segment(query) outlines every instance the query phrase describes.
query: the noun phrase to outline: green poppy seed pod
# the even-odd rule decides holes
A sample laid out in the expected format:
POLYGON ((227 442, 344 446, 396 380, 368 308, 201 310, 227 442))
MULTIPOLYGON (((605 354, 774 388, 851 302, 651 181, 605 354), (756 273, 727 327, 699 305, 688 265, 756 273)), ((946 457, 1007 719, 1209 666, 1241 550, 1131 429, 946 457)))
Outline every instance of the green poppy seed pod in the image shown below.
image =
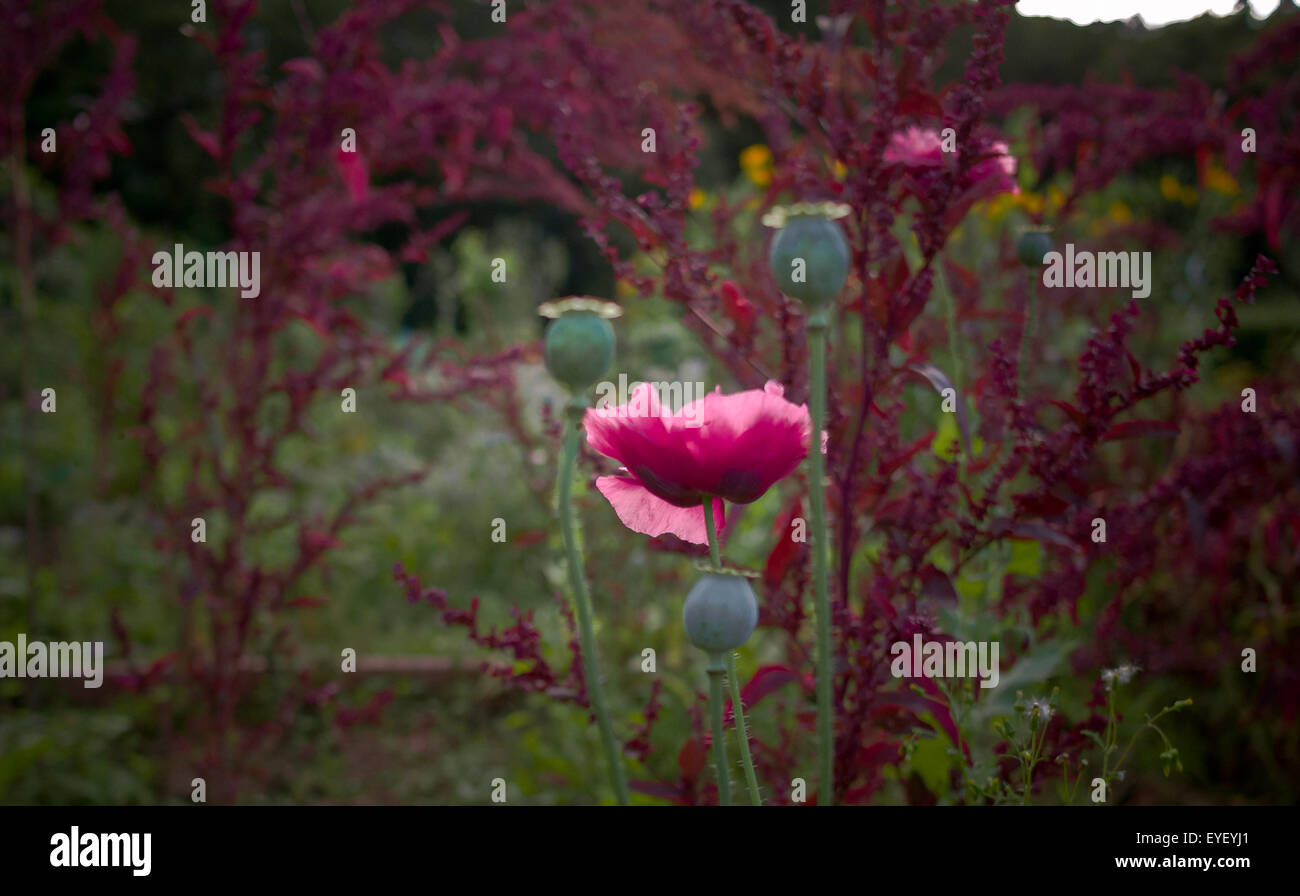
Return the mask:
POLYGON ((782 292, 803 302, 809 309, 823 309, 831 304, 846 282, 851 256, 850 249, 842 229, 835 221, 821 215, 797 214, 787 218, 783 227, 774 235, 769 252, 769 265, 773 276, 782 292))
POLYGON ((683 621, 688 639, 698 648, 709 651, 722 651, 737 648, 745 643, 756 627, 758 616, 757 602, 752 589, 745 578, 733 575, 706 574, 690 591, 684 604, 683 621))
POLYGON ((1017 255, 1021 263, 1028 267, 1037 267, 1043 264, 1044 256, 1053 249, 1050 233, 1040 229, 1031 229, 1025 231, 1019 236, 1016 247, 1017 255))
POLYGON ((598 314, 587 312, 571 312, 565 314, 550 324, 545 335, 545 359, 548 370, 555 379, 576 393, 583 392, 599 381, 613 363, 615 339, 612 327, 608 320, 598 314))

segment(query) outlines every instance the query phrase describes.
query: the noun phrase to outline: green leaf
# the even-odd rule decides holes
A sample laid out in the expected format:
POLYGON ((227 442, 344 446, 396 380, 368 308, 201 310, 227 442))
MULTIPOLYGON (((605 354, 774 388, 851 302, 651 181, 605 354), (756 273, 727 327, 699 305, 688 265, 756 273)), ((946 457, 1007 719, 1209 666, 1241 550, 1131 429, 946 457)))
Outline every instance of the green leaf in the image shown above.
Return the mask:
POLYGON ((1104 754, 1107 750, 1106 745, 1099 734, 1097 732, 1086 729, 1081 733, 1097 744, 1104 754))
POLYGON ((921 778, 929 790, 937 796, 946 794, 951 763, 945 742, 938 738, 927 738, 917 742, 911 756, 911 767, 921 778))
POLYGON ((975 707, 973 718, 981 722, 1001 714, 1012 714, 1018 688, 1025 691, 1043 690, 1045 684, 1065 661, 1075 646, 1074 641, 1056 641, 1045 643, 1021 656, 1010 670, 1003 670, 997 687, 990 689, 991 695, 986 694, 975 707))
POLYGON ((1010 540, 1010 556, 1005 572, 1018 574, 1032 578, 1037 577, 1041 571, 1042 546, 1038 541, 1018 540, 1010 540))

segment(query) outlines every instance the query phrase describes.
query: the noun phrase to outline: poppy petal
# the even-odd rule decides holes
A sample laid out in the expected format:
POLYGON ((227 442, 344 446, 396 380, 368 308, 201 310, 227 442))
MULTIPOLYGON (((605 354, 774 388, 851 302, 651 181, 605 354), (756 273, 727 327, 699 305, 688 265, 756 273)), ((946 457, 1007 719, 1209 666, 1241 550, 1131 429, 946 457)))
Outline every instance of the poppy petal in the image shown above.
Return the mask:
POLYGON ((716 392, 703 397, 695 411, 705 422, 689 445, 692 454, 691 477, 683 484, 739 503, 749 503, 761 496, 777 481, 792 473, 806 456, 811 433, 811 419, 806 406, 793 404, 783 398, 783 388, 773 380, 761 390, 753 390, 727 395, 716 392))
MULTIPOLYGON (((621 522, 631 530, 650 536, 672 534, 685 541, 697 544, 707 544, 708 540, 702 505, 694 507, 678 507, 655 496, 634 478, 619 476, 604 476, 596 478, 596 486, 614 508, 621 522)), ((723 525, 724 506, 721 500, 713 498, 715 522, 720 530, 723 525)))

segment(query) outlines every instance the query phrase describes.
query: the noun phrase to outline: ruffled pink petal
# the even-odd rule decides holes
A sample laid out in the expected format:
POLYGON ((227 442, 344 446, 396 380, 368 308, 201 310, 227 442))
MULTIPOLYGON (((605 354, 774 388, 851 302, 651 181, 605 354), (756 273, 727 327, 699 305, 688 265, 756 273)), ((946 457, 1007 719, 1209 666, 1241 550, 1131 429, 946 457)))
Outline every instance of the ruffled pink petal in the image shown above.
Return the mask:
MULTIPOLYGON (((702 506, 684 508, 673 505, 655 496, 635 479, 621 476, 597 477, 596 486, 613 507, 621 522, 631 530, 650 536, 672 534, 685 541, 697 544, 708 544, 708 538, 702 506)), ((724 506, 722 501, 714 498, 714 516, 716 524, 720 530, 723 524, 724 506)))
POLYGON ((1005 142, 998 141, 991 144, 984 158, 974 164, 968 171, 967 180, 971 193, 980 198, 984 198, 1001 193, 1019 194, 1019 188, 1016 180, 1017 160, 1009 154, 1009 148, 1005 142))
POLYGON ((667 445, 667 427, 658 397, 646 382, 634 388, 627 404, 609 407, 590 408, 585 412, 583 422, 588 444, 596 451, 630 466, 644 462, 657 451, 667 445))
POLYGON ((705 396, 694 410, 704 422, 687 446, 692 456, 688 486, 741 503, 756 500, 777 481, 793 472, 807 454, 811 433, 811 419, 806 406, 794 404, 784 399, 782 385, 771 380, 762 390, 753 390, 727 395, 716 392, 705 396))
POLYGON ((692 458, 681 435, 673 432, 675 425, 673 415, 660 405, 658 396, 647 382, 635 388, 626 405, 588 409, 583 418, 588 443, 595 450, 618 461, 635 476, 642 476, 666 498, 675 497, 687 499, 684 503, 694 503, 694 498, 682 484, 689 477, 692 458))
POLYGON ((899 163, 911 167, 937 167, 944 164, 941 138, 937 131, 915 127, 909 127, 905 131, 893 133, 882 159, 887 163, 899 163))

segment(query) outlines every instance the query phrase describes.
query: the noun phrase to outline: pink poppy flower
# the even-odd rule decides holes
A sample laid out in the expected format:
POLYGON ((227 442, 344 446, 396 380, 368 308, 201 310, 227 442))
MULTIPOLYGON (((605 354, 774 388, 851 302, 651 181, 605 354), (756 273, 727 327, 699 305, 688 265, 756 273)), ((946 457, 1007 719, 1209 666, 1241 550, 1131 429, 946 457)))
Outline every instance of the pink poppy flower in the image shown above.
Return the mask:
POLYGON ((944 164, 941 139, 937 131, 912 126, 901 132, 893 132, 883 157, 886 163, 900 163, 909 167, 938 167, 944 164))
MULTIPOLYGON (((1000 140, 989 144, 966 174, 963 184, 972 193, 967 198, 987 197, 1001 193, 1020 194, 1015 178, 1017 161, 1010 153, 1008 145, 1000 140)), ((883 156, 884 162, 899 164, 911 168, 925 168, 940 167, 948 163, 943 151, 940 134, 936 130, 911 127, 893 134, 883 156)), ((949 154, 954 161, 956 154, 949 154)))
POLYGON ((1009 147, 1004 141, 995 141, 988 146, 982 158, 969 169, 966 182, 969 187, 973 187, 980 196, 988 196, 1004 193, 1018 195, 1020 191, 1016 179, 1017 163, 1015 158, 1009 154, 1009 147))
POLYGON ((807 454, 812 422, 806 405, 796 405, 784 399, 781 384, 769 381, 764 389, 724 395, 719 390, 686 404, 676 414, 662 407, 650 384, 640 384, 624 406, 588 409, 583 420, 591 448, 624 464, 625 473, 597 478, 596 484, 627 528, 651 536, 670 534, 699 545, 708 543, 702 504, 706 497, 712 498, 716 524, 721 528, 725 501, 748 504, 762 496, 773 484, 795 470, 807 454))

